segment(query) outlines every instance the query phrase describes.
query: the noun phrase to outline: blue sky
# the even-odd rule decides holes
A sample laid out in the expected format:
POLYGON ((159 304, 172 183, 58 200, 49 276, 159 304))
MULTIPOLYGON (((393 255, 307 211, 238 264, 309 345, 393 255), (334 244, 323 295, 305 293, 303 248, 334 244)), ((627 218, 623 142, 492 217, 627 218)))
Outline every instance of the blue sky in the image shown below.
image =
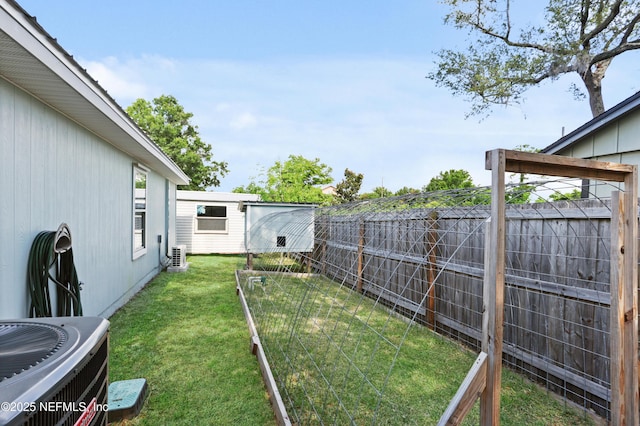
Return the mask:
MULTIPOLYGON (((384 1, 380 0, 307 0, 251 1, 185 0, 178 2, 151 1, 17 0, 109 92, 124 109, 138 98, 152 99, 163 94, 173 95, 193 116, 202 138, 213 146, 214 159, 228 162, 230 171, 216 191, 230 191, 291 154, 320 159, 333 169, 334 184, 342 179, 345 167, 364 175, 362 193, 382 185, 393 191, 405 186, 420 188, 441 171, 452 169, 468 169, 476 184, 490 184, 490 174, 484 170, 484 151, 496 148, 511 148, 525 144, 541 148, 560 138, 563 127, 567 133, 592 118, 587 102, 574 101, 568 90, 575 78, 567 76, 528 91, 523 107, 497 108, 487 119, 465 118, 470 106, 424 77, 433 69, 434 51, 463 45, 466 35, 442 24, 446 8, 433 0, 384 1)), ((639 90, 640 53, 631 52, 614 60, 603 83, 607 109, 639 90)), ((523 13, 530 19, 540 19, 541 14, 533 10, 523 13)))

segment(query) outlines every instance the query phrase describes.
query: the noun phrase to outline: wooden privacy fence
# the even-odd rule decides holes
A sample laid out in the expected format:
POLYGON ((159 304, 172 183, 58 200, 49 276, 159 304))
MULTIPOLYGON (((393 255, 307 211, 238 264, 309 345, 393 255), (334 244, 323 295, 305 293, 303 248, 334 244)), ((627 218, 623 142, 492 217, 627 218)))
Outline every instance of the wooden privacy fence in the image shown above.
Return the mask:
MULTIPOLYGON (((576 403, 605 417, 609 417, 610 385, 610 286, 611 202, 594 199, 548 203, 509 205, 506 210, 506 255, 503 360, 511 367, 576 403)), ((482 329, 485 225, 492 212, 487 204, 464 207, 437 206, 430 208, 394 209, 388 208, 367 210, 362 206, 345 214, 339 210, 318 210, 315 221, 316 244, 312 257, 314 268, 329 277, 363 292, 439 333, 456 338, 475 349, 480 349, 482 329)))

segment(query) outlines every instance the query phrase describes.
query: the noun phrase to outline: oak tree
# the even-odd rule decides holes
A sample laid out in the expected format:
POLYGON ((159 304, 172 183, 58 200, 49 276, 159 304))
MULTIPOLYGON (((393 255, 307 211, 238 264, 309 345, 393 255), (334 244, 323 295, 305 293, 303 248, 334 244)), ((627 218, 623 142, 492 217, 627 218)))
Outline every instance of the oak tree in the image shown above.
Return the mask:
MULTIPOLYGON (((439 51, 436 70, 427 76, 456 95, 462 95, 472 102, 471 115, 488 113, 493 105, 511 105, 520 103, 524 92, 529 88, 570 73, 576 73, 584 85, 582 89, 572 84, 572 89, 577 98, 588 96, 593 117, 605 111, 602 93, 602 81, 609 66, 614 58, 624 53, 640 48, 640 0, 550 0, 544 10, 545 24, 519 24, 513 17, 524 14, 512 8, 515 2, 508 0, 442 0, 452 10, 445 18, 445 22, 468 32, 471 36, 465 51, 445 49, 439 51)), ((521 2, 530 9, 533 2, 521 2)))

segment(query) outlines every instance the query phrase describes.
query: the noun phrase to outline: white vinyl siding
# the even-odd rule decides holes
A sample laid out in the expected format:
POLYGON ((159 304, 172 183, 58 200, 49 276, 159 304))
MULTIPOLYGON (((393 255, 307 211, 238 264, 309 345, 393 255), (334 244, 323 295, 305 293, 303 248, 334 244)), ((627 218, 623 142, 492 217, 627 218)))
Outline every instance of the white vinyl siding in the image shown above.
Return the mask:
MULTIPOLYGON (((176 212, 176 245, 187 245, 187 253, 194 254, 206 254, 210 253, 233 254, 244 253, 244 213, 238 209, 240 199, 236 200, 214 201, 219 196, 218 200, 232 196, 228 194, 221 195, 209 192, 198 193, 193 191, 177 191, 176 212), (213 206, 226 209, 226 231, 204 232, 198 230, 198 219, 197 212, 198 206, 213 206)), ((256 195, 253 200, 257 199, 256 195)))

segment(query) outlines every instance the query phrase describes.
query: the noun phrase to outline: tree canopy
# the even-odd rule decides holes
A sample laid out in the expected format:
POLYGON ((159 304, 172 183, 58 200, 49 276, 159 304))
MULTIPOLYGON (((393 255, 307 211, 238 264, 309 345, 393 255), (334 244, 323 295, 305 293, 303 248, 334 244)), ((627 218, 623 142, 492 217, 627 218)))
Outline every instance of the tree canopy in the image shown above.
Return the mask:
POLYGON ((374 188, 373 188, 372 192, 364 193, 360 195, 359 199, 364 200, 369 200, 373 199, 390 197, 395 194, 384 186, 379 186, 374 188))
POLYGON ((423 191, 428 192, 444 190, 470 188, 474 186, 472 179, 468 171, 461 169, 456 170, 452 169, 451 170, 440 172, 439 175, 431 179, 429 183, 423 188, 423 191))
POLYGON ((310 160, 298 155, 290 155, 285 162, 277 161, 268 169, 264 180, 260 183, 253 181, 244 187, 234 188, 233 192, 243 192, 259 194, 263 201, 325 204, 329 204, 334 196, 322 193, 322 186, 333 182, 331 175, 332 169, 317 158, 310 160))
POLYGON ((190 122, 193 114, 185 111, 174 96, 161 95, 150 102, 143 99, 138 99, 125 110, 137 124, 191 179, 189 185, 179 187, 180 189, 195 190, 204 190, 209 187, 220 185, 220 177, 224 177, 228 171, 226 162, 213 161, 212 146, 201 140, 197 127, 190 122))
MULTIPOLYGON (((629 51, 640 48, 640 0, 550 0, 544 10, 545 25, 518 24, 514 19, 517 14, 510 0, 442 0, 450 6, 451 12, 445 16, 445 22, 467 32, 474 37, 469 41, 465 51, 445 49, 438 52, 437 69, 427 76, 456 95, 465 96, 472 104, 470 115, 487 113, 493 105, 511 105, 521 103, 523 93, 529 88, 549 79, 556 79, 564 74, 576 73, 584 85, 583 90, 576 86, 570 87, 576 97, 588 97, 593 117, 605 111, 602 93, 602 81, 609 66, 615 57, 629 51)), ((521 2, 530 6, 531 2, 521 2)))
POLYGON ((364 176, 360 173, 357 174, 347 168, 344 172, 344 179, 336 185, 336 201, 339 203, 346 203, 354 201, 358 198, 358 196, 364 176))

